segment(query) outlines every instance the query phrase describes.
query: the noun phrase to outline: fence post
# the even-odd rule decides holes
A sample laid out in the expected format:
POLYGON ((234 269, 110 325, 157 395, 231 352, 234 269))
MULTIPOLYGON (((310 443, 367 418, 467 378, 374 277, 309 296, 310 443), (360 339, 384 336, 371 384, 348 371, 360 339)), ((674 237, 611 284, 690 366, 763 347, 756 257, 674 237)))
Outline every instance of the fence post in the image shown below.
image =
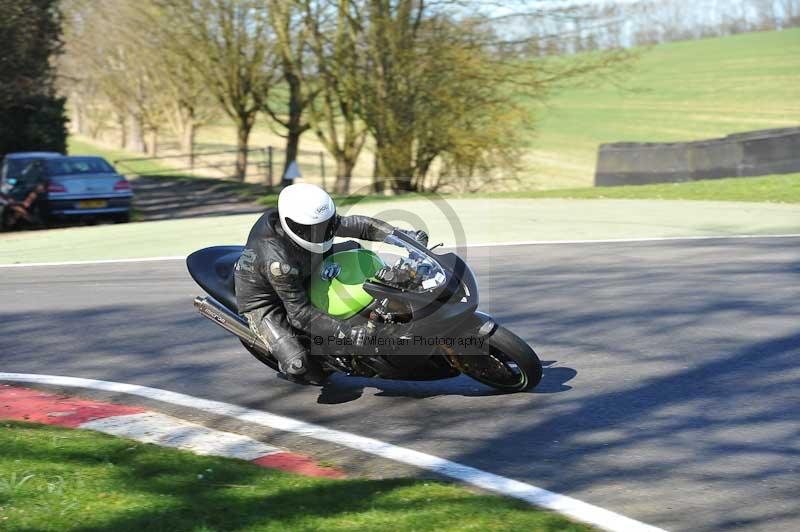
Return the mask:
POLYGON ((268 162, 267 160, 267 184, 270 189, 273 187, 273 148, 271 145, 267 147, 268 162))
POLYGON ((324 152, 320 150, 319 154, 321 174, 322 186, 323 190, 327 190, 326 183, 326 176, 325 167, 324 152))

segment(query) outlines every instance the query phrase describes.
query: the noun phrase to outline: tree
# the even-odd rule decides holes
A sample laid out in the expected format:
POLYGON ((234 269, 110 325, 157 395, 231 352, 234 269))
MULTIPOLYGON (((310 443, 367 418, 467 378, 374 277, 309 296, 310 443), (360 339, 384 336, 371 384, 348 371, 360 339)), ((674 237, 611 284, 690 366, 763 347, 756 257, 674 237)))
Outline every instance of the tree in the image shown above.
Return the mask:
POLYGON ((160 57, 160 66, 164 71, 169 73, 164 79, 161 103, 167 125, 178 139, 180 151, 188 156, 189 167, 194 167, 195 151, 194 145, 198 128, 214 117, 216 113, 209 94, 197 71, 185 61, 183 57, 172 52, 169 47, 165 46, 160 57))
POLYGON ((63 0, 66 19, 65 30, 66 52, 60 62, 62 88, 68 93, 77 131, 94 136, 111 115, 120 133, 120 146, 156 155, 158 147, 158 135, 166 126, 178 139, 182 151, 189 154, 190 165, 193 161, 194 141, 197 128, 212 115, 212 107, 216 106, 197 70, 176 48, 173 39, 161 30, 166 24, 152 23, 166 15, 152 0, 144 0, 135 4, 124 0, 110 0, 101 3, 84 0, 63 0), (98 27, 104 28, 106 32, 97 32, 98 27))
POLYGON ((479 44, 485 36, 468 21, 456 23, 443 17, 434 22, 426 38, 433 40, 423 48, 432 51, 419 66, 419 78, 424 94, 415 105, 417 118, 414 127, 413 171, 410 188, 417 191, 434 190, 453 182, 444 178, 457 176, 464 186, 458 188, 469 190, 480 184, 476 177, 489 178, 500 169, 506 178, 511 177, 519 165, 521 142, 521 133, 532 119, 528 110, 514 99, 507 80, 512 76, 524 83, 527 72, 520 72, 499 63, 479 44), (438 177, 427 179, 437 159, 441 164, 438 177))
MULTIPOLYGON (((504 61, 489 29, 481 27, 480 19, 463 16, 455 17, 440 4, 434 9, 424 2, 409 0, 369 0, 365 3, 360 34, 355 39, 361 46, 355 95, 358 100, 357 111, 375 141, 376 157, 375 190, 380 191, 386 186, 397 192, 424 190, 426 179, 437 161, 448 163, 449 168, 479 168, 478 161, 486 161, 489 154, 509 153, 514 150, 518 130, 527 113, 514 103, 513 84, 525 85, 532 91, 536 85, 524 68, 510 68, 515 63, 504 61), (484 135, 488 123, 495 135, 484 135)), ((514 157, 494 158, 494 163, 513 163, 514 157)))
POLYGON ((249 137, 259 111, 263 109, 270 89, 275 82, 275 61, 271 54, 273 42, 265 3, 255 0, 156 0, 156 4, 163 9, 164 15, 154 20, 175 45, 175 51, 192 64, 213 96, 237 126, 237 152, 235 177, 242 181, 246 178, 249 137))
POLYGON ((360 120, 358 114, 359 96, 357 92, 360 72, 356 36, 360 29, 359 13, 356 2, 350 0, 330 1, 302 0, 303 21, 311 57, 313 77, 305 80, 316 97, 309 101, 309 119, 317 136, 336 161, 336 172, 335 193, 348 194, 353 170, 364 145, 367 135, 367 129, 360 120))
MULTIPOLYGON (((541 99, 558 86, 592 75, 594 79, 616 71, 632 54, 619 50, 587 55, 570 62, 526 60, 521 53, 528 41, 542 37, 504 30, 503 22, 512 22, 511 28, 536 25, 540 11, 514 13, 493 18, 484 3, 465 0, 362 0, 358 5, 354 25, 358 71, 355 97, 357 113, 374 139, 376 154, 376 191, 387 185, 395 192, 423 190, 432 171, 442 166, 494 173, 514 173, 520 129, 531 128, 533 120, 519 103, 522 99, 541 99)), ((576 6, 568 6, 557 12, 574 26, 576 6)))
POLYGON ((275 51, 283 83, 285 84, 287 112, 285 118, 275 110, 275 104, 266 99, 264 107, 271 118, 286 130, 286 142, 283 175, 297 158, 301 135, 312 126, 304 117, 308 108, 315 96, 314 92, 310 91, 304 71, 304 64, 306 56, 306 33, 302 23, 302 16, 299 3, 289 0, 268 0, 268 15, 275 40, 275 51))
POLYGON ((362 8, 364 13, 357 40, 363 43, 363 59, 358 83, 359 105, 359 114, 375 140, 377 176, 375 182, 376 191, 383 191, 384 183, 379 177, 388 177, 391 188, 400 191, 412 190, 411 181, 414 171, 414 127, 418 110, 415 105, 423 95, 425 88, 420 83, 418 66, 427 51, 421 49, 420 42, 426 10, 426 3, 413 0, 367 0, 362 8))
POLYGON ((82 0, 65 1, 66 27, 66 52, 61 62, 62 85, 71 94, 79 93, 81 97, 73 98, 72 104, 85 116, 88 106, 100 107, 102 111, 92 129, 97 131, 104 126, 108 116, 112 116, 120 127, 122 146, 135 151, 155 151, 155 140, 151 134, 149 146, 145 138, 148 129, 156 129, 160 126, 158 112, 154 98, 159 93, 156 85, 161 78, 151 67, 148 58, 153 55, 149 48, 146 33, 134 30, 135 8, 126 2, 116 1, 93 3, 82 0), (94 101, 89 103, 84 100, 83 95, 95 96, 94 101), (95 30, 101 26, 107 30, 101 33, 95 30))
POLYGON ((35 0, 24 2, 13 0, 0 0, 0 42, 4 43, 0 51, 0 154, 24 150, 39 150, 66 151, 66 125, 65 100, 56 95, 54 70, 51 61, 61 52, 61 17, 56 0, 35 0))
POLYGON ((177 138, 180 151, 188 155, 189 166, 193 168, 195 159, 194 145, 198 128, 216 115, 216 104, 205 83, 201 73, 189 59, 169 32, 163 29, 169 24, 165 19, 167 13, 153 1, 139 3, 132 15, 130 27, 140 34, 138 39, 140 47, 147 51, 148 58, 144 61, 155 83, 155 93, 152 97, 160 119, 177 138), (140 28, 147 28, 144 32, 140 28))

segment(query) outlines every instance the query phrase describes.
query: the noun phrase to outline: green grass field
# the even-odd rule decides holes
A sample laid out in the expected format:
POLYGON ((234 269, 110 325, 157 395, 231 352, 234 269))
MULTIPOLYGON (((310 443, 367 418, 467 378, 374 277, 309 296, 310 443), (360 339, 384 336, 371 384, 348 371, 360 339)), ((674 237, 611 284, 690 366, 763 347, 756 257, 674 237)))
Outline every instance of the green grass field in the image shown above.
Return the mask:
MULTIPOLYGON (((95 143, 87 139, 82 139, 71 136, 68 140, 68 153, 71 155, 95 155, 103 157, 113 164, 115 160, 142 157, 147 157, 143 154, 134 153, 121 149, 117 149, 105 147, 95 143)), ((143 172, 163 172, 168 173, 170 170, 168 165, 164 165, 154 161, 150 161, 137 166, 137 170, 143 172)), ((118 170, 124 174, 126 171, 123 165, 119 165, 118 170)))
MULTIPOLYGON (((725 37, 663 44, 644 50, 640 58, 613 82, 596 85, 586 82, 580 87, 556 92, 543 104, 533 101, 529 103, 537 118, 533 131, 528 134, 520 185, 524 189, 548 189, 592 186, 598 146, 603 143, 623 141, 685 141, 719 137, 738 132, 800 125, 800 28, 781 31, 748 33, 725 37)), ((200 135, 203 140, 233 146, 235 137, 233 129, 220 120, 200 135)), ((262 120, 256 127, 256 139, 281 146, 280 140, 268 136, 269 126, 262 120)), ((312 134, 302 141, 315 149, 320 149, 312 134)), ((362 172, 371 170, 371 164, 364 164, 358 169, 362 172)), ((369 159, 370 153, 365 153, 362 159, 369 159)))
MULTIPOLYGON (((567 189, 592 186, 598 146, 602 143, 622 141, 686 141, 725 136, 731 133, 761 129, 795 126, 800 124, 800 28, 782 31, 749 33, 726 37, 664 44, 644 50, 640 58, 612 84, 587 85, 554 93, 544 104, 530 101, 538 120, 528 135, 520 186, 522 190, 567 189)), ((229 148, 235 147, 235 130, 226 119, 221 119, 199 131, 200 147, 229 148)), ((282 146, 282 141, 262 118, 257 124, 252 137, 254 146, 282 146)), ((69 145, 73 153, 100 153, 112 160, 136 155, 117 150, 98 149, 74 138, 69 145)), ((365 150, 357 170, 358 175, 368 176, 372 168, 369 150, 365 150)), ((303 149, 322 149, 314 135, 308 134, 302 139, 303 149)), ((643 197, 610 195, 604 197, 643 197)))
POLYGON ((650 185, 588 188, 585 187, 549 190, 501 193, 488 193, 486 197, 590 199, 652 199, 675 200, 703 200, 749 202, 790 203, 800 203, 800 174, 785 174, 758 177, 721 179, 690 182, 654 184, 650 185))
MULTIPOLYGON (((484 193, 479 195, 484 198, 533 199, 542 198, 585 199, 642 199, 708 201, 762 202, 769 203, 800 203, 800 173, 743 178, 734 178, 633 186, 603 187, 583 187, 563 189, 484 193)), ((408 194, 397 196, 334 196, 338 206, 355 204, 364 201, 373 201, 382 202, 417 199, 454 198, 471 198, 476 194, 447 195, 425 194, 408 194)), ((262 197, 259 202, 266 206, 277 206, 277 195, 271 194, 262 197)))
POLYGON ((784 31, 741 34, 727 37, 663 44, 645 51, 630 72, 619 78, 619 85, 587 86, 554 94, 540 113, 536 132, 530 136, 530 148, 528 186, 536 188, 566 188, 592 185, 598 144, 619 141, 685 141, 724 136, 735 132, 800 125, 800 27, 784 31))
MULTIPOLYGON (((502 193, 483 193, 482 197, 505 198, 557 198, 598 199, 655 199, 732 201, 790 203, 800 203, 800 174, 777 175, 745 178, 735 178, 635 186, 607 187, 582 187, 502 193)), ((71 154, 93 154, 103 156, 110 161, 131 156, 128 152, 103 148, 72 137, 69 142, 69 150, 71 154)), ((406 196, 372 197, 352 196, 337 197, 337 203, 344 205, 366 201, 388 201, 412 199, 417 196, 422 197, 431 197, 427 195, 404 195, 406 196)), ((277 202, 277 196, 269 193, 258 200, 263 206, 274 206, 277 202)), ((259 188, 253 185, 241 185, 242 193, 257 194, 259 188)), ((153 170, 163 171, 169 175, 169 168, 154 165, 153 170)), ((171 176, 173 178, 199 179, 189 177, 171 176)), ((469 197, 467 194, 453 197, 469 197)))
POLYGON ((379 480, 336 480, 308 478, 260 468, 244 461, 201 456, 92 432, 13 422, 0 422, 0 531, 162 532, 237 530, 260 531, 305 530, 350 531, 365 530, 472 530, 589 531, 589 527, 578 525, 552 513, 536 510, 521 502, 493 496, 475 494, 459 486, 414 479, 379 480))

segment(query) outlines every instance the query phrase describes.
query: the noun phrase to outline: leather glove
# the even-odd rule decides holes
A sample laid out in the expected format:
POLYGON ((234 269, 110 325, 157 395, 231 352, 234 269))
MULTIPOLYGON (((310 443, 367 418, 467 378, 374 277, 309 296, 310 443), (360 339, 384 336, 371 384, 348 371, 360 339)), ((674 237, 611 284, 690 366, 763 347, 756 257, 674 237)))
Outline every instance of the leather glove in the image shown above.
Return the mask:
POLYGON ((422 230, 415 231, 411 230, 399 229, 398 230, 419 243, 425 247, 429 246, 428 245, 429 237, 427 233, 422 230))

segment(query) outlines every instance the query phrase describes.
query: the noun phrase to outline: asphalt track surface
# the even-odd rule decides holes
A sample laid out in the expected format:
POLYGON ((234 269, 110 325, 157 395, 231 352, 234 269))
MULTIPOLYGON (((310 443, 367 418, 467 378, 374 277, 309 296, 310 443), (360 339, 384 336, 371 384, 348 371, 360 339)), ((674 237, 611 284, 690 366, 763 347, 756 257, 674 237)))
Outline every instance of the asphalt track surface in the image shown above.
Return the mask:
POLYGON ((481 307, 535 346, 546 366, 543 382, 532 394, 499 395, 464 377, 439 382, 407 383, 337 377, 324 389, 297 386, 279 379, 249 357, 232 337, 195 313, 190 300, 199 293, 180 261, 6 269, 0 278, 0 371, 94 378, 146 385, 273 412, 433 454, 571 496, 669 530, 800 530, 800 238, 541 245, 470 249, 467 258, 479 279, 481 307))

